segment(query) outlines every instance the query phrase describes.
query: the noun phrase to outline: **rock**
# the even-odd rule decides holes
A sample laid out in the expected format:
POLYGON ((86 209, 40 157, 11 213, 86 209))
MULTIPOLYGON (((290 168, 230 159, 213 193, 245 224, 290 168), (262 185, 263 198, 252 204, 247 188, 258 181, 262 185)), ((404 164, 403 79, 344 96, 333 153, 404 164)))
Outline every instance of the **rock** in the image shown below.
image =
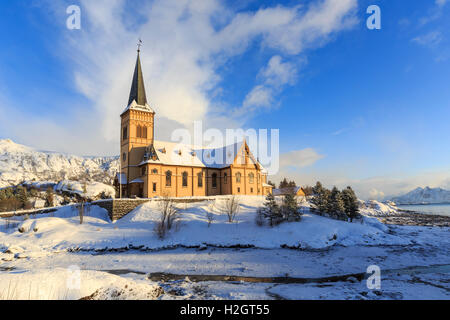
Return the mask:
POLYGON ((26 250, 22 249, 24 248, 12 246, 8 248, 4 253, 9 254, 13 254, 13 255, 18 253, 22 253, 26 250))
POLYGON ((6 253, 2 254, 1 253, 0 260, 7 261, 13 261, 14 259, 14 254, 6 253))

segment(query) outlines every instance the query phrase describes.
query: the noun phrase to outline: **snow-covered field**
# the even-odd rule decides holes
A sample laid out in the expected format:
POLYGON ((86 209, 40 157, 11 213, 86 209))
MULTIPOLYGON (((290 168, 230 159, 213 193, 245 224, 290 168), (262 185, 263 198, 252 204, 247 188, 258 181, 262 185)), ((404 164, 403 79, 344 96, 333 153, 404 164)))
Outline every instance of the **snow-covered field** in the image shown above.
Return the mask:
MULTIPOLYGON (((375 218, 366 216, 361 221, 349 223, 312 215, 306 207, 302 221, 282 224, 274 228, 256 226, 255 211, 265 200, 260 197, 241 197, 241 210, 235 223, 229 223, 223 211, 225 200, 213 200, 190 204, 179 204, 181 220, 161 241, 153 231, 160 215, 157 202, 150 202, 141 206, 116 223, 110 223, 106 210, 93 206, 81 225, 77 212, 68 206, 52 213, 26 219, 0 219, 0 299, 49 299, 53 298, 70 299, 85 297, 97 293, 91 298, 168 299, 269 299, 275 298, 344 299, 397 299, 406 298, 433 299, 438 298, 449 299, 449 284, 450 247, 449 228, 405 227, 384 225, 375 218), (150 281, 145 274, 161 272, 185 275, 235 275, 239 276, 320 278, 332 275, 342 275, 344 280, 323 285, 313 284, 236 283, 213 281, 195 283, 187 279, 166 282, 150 281), (388 270, 422 266, 428 271, 410 275, 402 271, 390 273, 383 283, 386 287, 375 293, 367 288, 364 281, 345 281, 345 275, 365 272, 367 267, 374 264, 379 265, 382 270, 388 270), (73 265, 80 268, 81 288, 68 290, 67 281, 73 274, 73 265), (214 221, 208 226, 207 212, 213 213, 214 221), (426 269, 432 265, 441 265, 441 269, 426 269)), ((366 208, 363 213, 370 214, 374 208, 366 208)))

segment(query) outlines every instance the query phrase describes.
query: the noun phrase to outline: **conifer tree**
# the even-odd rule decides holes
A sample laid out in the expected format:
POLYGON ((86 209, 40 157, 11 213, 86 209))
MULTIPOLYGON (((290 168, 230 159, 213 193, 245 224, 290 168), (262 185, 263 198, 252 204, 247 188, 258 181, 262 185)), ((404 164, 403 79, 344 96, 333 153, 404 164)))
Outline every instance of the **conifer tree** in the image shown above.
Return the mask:
POLYGON ((338 187, 334 187, 331 192, 328 212, 333 214, 337 216, 340 216, 345 213, 345 206, 341 193, 337 188, 338 187))
POLYGON ((258 209, 257 216, 257 224, 262 225, 264 220, 268 221, 270 226, 279 225, 277 224, 281 223, 282 217, 281 210, 274 197, 273 194, 269 193, 266 197, 266 200, 264 204, 264 207, 258 209))
POLYGON ((280 183, 279 185, 279 189, 283 189, 289 187, 289 183, 285 177, 280 183))
POLYGON ((355 193, 352 188, 349 186, 347 188, 342 191, 342 198, 344 202, 345 210, 345 212, 350 219, 351 223, 355 217, 356 218, 360 216, 359 209, 359 205, 357 197, 355 193))
POLYGON ((54 200, 53 189, 50 187, 49 187, 46 192, 46 207, 53 207, 54 205, 54 200))
POLYGON ((301 217, 301 215, 299 211, 299 207, 296 199, 294 195, 292 194, 286 194, 284 197, 281 209, 282 215, 284 220, 291 222, 294 221, 299 221, 301 217))
POLYGON ((26 188, 22 186, 18 186, 16 192, 17 196, 16 196, 20 203, 20 207, 22 208, 25 207, 28 201, 28 197, 26 188))

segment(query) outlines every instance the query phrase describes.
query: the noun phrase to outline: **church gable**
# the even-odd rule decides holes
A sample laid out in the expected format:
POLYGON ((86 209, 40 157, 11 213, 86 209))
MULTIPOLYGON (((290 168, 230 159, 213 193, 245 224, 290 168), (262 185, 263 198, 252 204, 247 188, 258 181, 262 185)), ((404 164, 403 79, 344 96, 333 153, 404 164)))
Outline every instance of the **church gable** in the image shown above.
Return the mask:
POLYGON ((236 157, 232 165, 235 167, 239 167, 244 166, 250 168, 254 168, 259 169, 260 165, 251 152, 246 142, 245 140, 238 152, 236 157))

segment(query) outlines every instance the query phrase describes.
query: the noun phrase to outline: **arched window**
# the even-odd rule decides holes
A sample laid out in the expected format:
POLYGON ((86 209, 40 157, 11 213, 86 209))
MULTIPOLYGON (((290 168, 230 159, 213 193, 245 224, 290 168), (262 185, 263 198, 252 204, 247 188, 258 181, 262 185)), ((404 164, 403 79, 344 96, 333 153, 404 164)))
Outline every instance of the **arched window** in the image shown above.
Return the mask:
POLYGON ((237 183, 241 183, 241 173, 237 172, 239 173, 236 173, 236 181, 237 183))
POLYGON ((197 174, 198 180, 198 187, 201 188, 203 187, 203 172, 202 174, 201 172, 197 174))
POLYGON ((136 128, 136 136, 137 138, 141 138, 142 136, 142 128, 139 124, 136 128))
POLYGON ((147 128, 148 127, 144 126, 142 128, 142 138, 148 139, 147 138, 147 128))
POLYGON ((122 156, 123 161, 125 162, 127 157, 127 155, 125 151, 122 156))
POLYGON ((146 173, 146 167, 143 167, 142 170, 142 175, 145 175, 146 173))
POLYGON ((254 183, 254 175, 255 174, 251 173, 249 175, 249 183, 252 184, 254 183))
POLYGON ((123 140, 127 140, 128 138, 128 129, 126 125, 123 129, 123 140))
POLYGON ((224 184, 227 184, 227 173, 224 173, 224 184))
POLYGON ((182 175, 182 185, 183 187, 187 187, 188 185, 188 174, 187 172, 183 172, 182 175))
POLYGON ((171 185, 172 174, 171 171, 167 171, 166 174, 166 187, 170 187, 171 185))
POLYGON ((217 188, 217 173, 213 173, 212 176, 212 188, 217 188))

